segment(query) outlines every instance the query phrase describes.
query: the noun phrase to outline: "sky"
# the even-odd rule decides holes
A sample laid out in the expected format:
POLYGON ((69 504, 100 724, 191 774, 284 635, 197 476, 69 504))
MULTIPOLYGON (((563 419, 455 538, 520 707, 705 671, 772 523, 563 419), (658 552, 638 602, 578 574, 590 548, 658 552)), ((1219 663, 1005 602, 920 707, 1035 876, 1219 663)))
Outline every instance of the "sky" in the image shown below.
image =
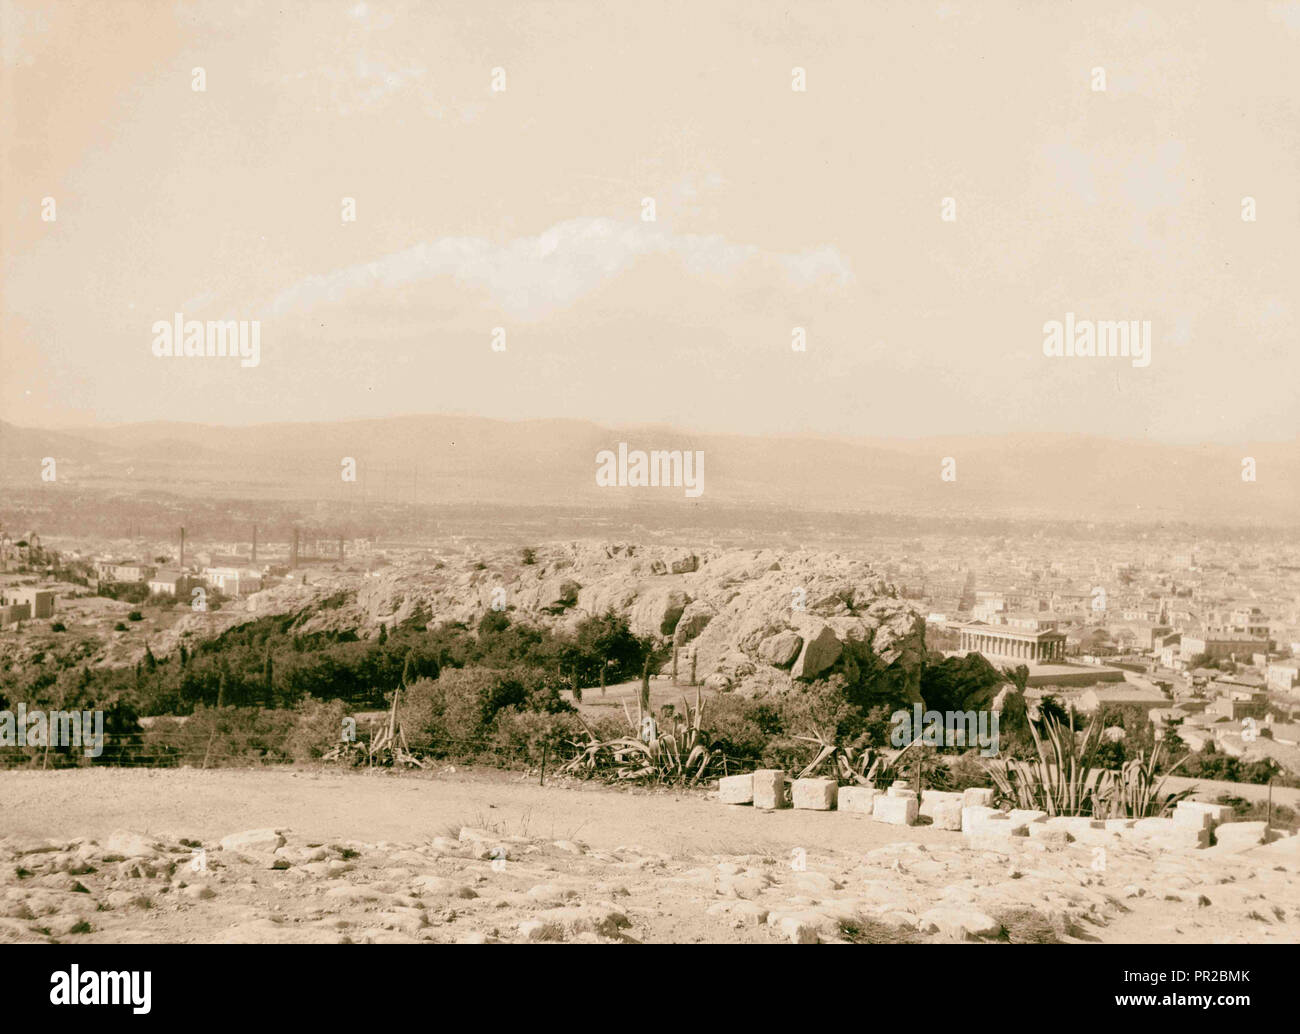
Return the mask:
POLYGON ((578 417, 614 425, 665 423, 706 431, 883 437, 1018 432, 1080 432, 1178 442, 1292 441, 1300 428, 1300 2, 1169 3, 730 3, 364 2, 0 2, 0 420, 39 428, 172 419, 230 424, 458 413, 510 419, 578 417), (154 322, 186 319, 260 321, 260 362, 153 355, 154 322), (1043 355, 1044 323, 1075 319, 1150 321, 1152 361, 1043 355), (806 351, 791 348, 793 327, 805 331, 806 351), (356 221, 343 220, 343 198, 355 199, 356 221))

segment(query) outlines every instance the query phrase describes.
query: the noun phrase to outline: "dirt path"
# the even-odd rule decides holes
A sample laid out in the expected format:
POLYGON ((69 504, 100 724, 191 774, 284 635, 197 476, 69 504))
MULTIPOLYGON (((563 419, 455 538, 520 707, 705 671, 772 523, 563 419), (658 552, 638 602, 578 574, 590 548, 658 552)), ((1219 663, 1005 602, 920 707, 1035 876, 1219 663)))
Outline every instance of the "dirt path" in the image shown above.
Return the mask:
POLYGON ((538 786, 534 777, 524 781, 516 774, 472 770, 438 775, 372 775, 287 769, 241 770, 102 769, 49 772, 12 772, 1 774, 0 836, 15 834, 28 837, 98 837, 124 827, 143 833, 212 839, 240 829, 274 827, 314 839, 406 840, 452 833, 462 826, 489 827, 503 835, 582 840, 604 850, 631 843, 662 853, 738 853, 788 851, 798 846, 860 852, 899 840, 942 843, 947 835, 925 827, 893 827, 871 822, 867 816, 786 810, 778 812, 723 807, 702 795, 610 789, 596 784, 538 786))

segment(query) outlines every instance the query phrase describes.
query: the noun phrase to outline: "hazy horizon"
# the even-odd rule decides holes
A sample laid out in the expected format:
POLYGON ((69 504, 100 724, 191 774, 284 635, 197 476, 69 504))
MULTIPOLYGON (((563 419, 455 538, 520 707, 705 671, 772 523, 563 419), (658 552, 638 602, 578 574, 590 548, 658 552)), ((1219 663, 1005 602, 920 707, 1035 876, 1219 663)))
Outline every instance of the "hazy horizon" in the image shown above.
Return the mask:
POLYGON ((1295 46, 1300 40, 1300 3, 1208 6, 1187 19, 1177 3, 1087 5, 832 3, 795 11, 735 3, 667 5, 630 23, 622 11, 563 4, 513 4, 509 18, 483 18, 476 4, 344 3, 117 5, 0 0, 0 123, 3 208, 0 415, 19 426, 63 427, 180 419, 239 426, 452 411, 514 421, 573 415, 612 427, 662 423, 706 433, 809 434, 869 439, 1056 431, 1185 444, 1292 440, 1300 407, 1294 272, 1300 264, 1295 46), (151 353, 152 326, 182 312, 186 319, 260 321, 260 362, 160 358, 151 353), (1044 356, 1045 326, 1072 313, 1082 320, 1151 323, 1150 363, 1044 356), (793 328, 805 330, 807 351, 791 350, 793 328))

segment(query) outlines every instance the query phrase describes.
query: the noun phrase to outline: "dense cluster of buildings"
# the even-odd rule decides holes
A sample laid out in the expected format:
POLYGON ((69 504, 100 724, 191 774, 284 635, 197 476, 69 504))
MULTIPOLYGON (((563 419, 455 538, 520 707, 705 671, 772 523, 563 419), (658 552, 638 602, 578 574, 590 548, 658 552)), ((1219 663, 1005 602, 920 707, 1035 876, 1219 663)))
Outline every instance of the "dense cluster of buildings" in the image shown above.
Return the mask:
POLYGON ((1300 553, 1296 547, 1227 541, 1189 543, 1073 542, 1038 536, 1028 540, 912 540, 909 550, 886 567, 886 575, 929 612, 927 641, 948 654, 979 653, 999 668, 1027 665, 1031 695, 1053 694, 1083 712, 1115 707, 1152 723, 1158 732, 1175 727, 1193 750, 1212 742, 1218 750, 1245 759, 1270 758, 1300 775, 1300 553))

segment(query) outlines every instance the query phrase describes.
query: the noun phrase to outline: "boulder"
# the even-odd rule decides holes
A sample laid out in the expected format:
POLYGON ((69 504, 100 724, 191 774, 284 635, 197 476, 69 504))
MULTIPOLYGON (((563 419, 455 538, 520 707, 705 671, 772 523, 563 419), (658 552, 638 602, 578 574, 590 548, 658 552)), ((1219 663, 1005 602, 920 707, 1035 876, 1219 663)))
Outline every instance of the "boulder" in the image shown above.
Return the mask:
POLYGON ((256 829, 228 835, 219 842, 221 850, 256 856, 273 855, 277 849, 284 846, 287 840, 275 829, 256 829))
POLYGON ((803 644, 802 638, 795 631, 785 630, 762 640, 759 644, 757 652, 760 660, 775 667, 784 668, 791 664, 799 654, 803 644))
POLYGON ((162 848, 157 841, 134 832, 123 830, 116 830, 101 844, 102 854, 110 856, 120 856, 127 859, 151 857, 161 852, 162 848))
POLYGON ((830 626, 824 625, 818 633, 804 643, 802 650, 792 669, 793 678, 811 680, 831 667, 840 657, 843 651, 843 646, 830 626))
POLYGON ((683 574, 697 571, 699 567, 699 557, 693 554, 688 554, 672 561, 670 565, 670 570, 672 574, 683 574))

